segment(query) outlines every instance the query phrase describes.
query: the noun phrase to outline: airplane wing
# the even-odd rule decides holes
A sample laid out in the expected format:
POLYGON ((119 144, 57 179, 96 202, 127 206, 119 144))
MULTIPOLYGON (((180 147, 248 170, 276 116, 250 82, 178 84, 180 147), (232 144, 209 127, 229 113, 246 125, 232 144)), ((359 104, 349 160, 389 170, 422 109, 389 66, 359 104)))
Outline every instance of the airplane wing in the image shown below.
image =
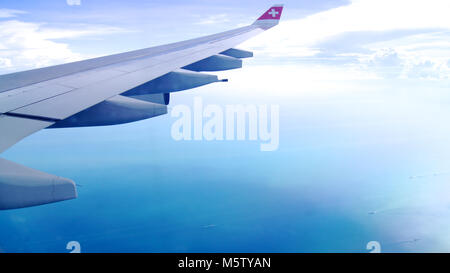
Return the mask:
MULTIPOLYGON (((253 53, 233 48, 246 40, 278 24, 283 9, 283 5, 274 5, 251 25, 220 33, 186 41, 97 58, 66 64, 9 74, 0 76, 0 153, 4 151, 27 136, 44 128, 55 128, 112 125, 136 121, 166 114, 170 93, 184 90, 220 81, 217 76, 201 73, 205 71, 218 71, 238 68, 242 67, 242 58, 252 57, 253 53)), ((13 209, 44 204, 76 198, 77 194, 74 181, 41 172, 0 158, 0 209, 13 209)))

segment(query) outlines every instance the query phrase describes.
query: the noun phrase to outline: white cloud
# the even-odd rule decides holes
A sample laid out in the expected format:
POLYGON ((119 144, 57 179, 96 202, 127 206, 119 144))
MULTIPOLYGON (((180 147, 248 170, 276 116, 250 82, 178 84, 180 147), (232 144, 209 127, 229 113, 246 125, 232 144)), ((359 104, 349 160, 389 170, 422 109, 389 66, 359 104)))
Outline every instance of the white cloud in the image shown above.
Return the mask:
POLYGON ((105 26, 99 25, 88 25, 83 24, 79 25, 72 25, 71 28, 52 28, 42 27, 40 33, 43 38, 52 40, 59 39, 71 39, 88 36, 105 35, 105 34, 120 33, 126 32, 124 29, 116 27, 105 26))
POLYGON ((81 0, 66 0, 66 3, 71 6, 77 6, 81 5, 81 0))
MULTIPOLYGON (((219 78, 227 78, 231 80, 225 85, 215 85, 214 88, 216 96, 222 95, 227 97, 246 98, 250 100, 269 99, 276 101, 282 98, 293 98, 297 99, 305 96, 310 97, 312 96, 325 98, 337 92, 344 90, 349 91, 361 91, 362 87, 362 83, 380 78, 377 75, 354 67, 323 66, 312 64, 287 64, 279 66, 267 65, 244 65, 243 69, 221 72, 217 72, 219 78)), ((211 92, 207 88, 206 93, 211 92)))
POLYGON ((57 42, 56 39, 60 39, 77 38, 86 36, 110 34, 124 31, 122 29, 104 26, 86 25, 71 26, 66 28, 50 28, 45 24, 25 22, 14 20, 7 21, 0 21, 0 72, 5 73, 21 70, 53 65, 83 59, 81 55, 72 51, 67 43, 57 42))
POLYGON ((270 31, 254 39, 254 44, 263 42, 268 46, 273 46, 273 41, 285 43, 289 45, 310 47, 328 38, 348 32, 373 31, 386 31, 404 29, 424 29, 439 28, 450 29, 450 18, 448 15, 450 8, 450 2, 443 0, 431 0, 427 1, 413 0, 353 0, 350 5, 336 8, 311 15, 303 19, 297 20, 292 20, 283 22, 278 26, 276 31, 270 31))
MULTIPOLYGON (((450 58, 450 18, 447 14, 450 10, 450 2, 446 0, 431 0, 427 1, 415 0, 354 0, 348 5, 313 14, 303 19, 286 21, 282 22, 276 29, 269 31, 247 42, 242 46, 250 48, 261 55, 272 57, 311 57, 324 55, 330 57, 354 56, 362 64, 366 64, 369 59, 373 60, 367 68, 373 68, 375 64, 381 65, 380 69, 386 65, 387 58, 396 58, 396 64, 390 67, 400 69, 396 75, 413 75, 404 71, 415 65, 420 65, 428 61, 436 68, 442 68, 444 73, 448 69, 447 62, 450 58), (349 33, 356 33, 356 38, 348 41, 341 39, 339 45, 341 52, 336 53, 324 43, 329 40, 349 33), (381 33, 378 38, 379 42, 374 43, 361 34, 370 33, 381 33), (394 31, 400 32, 395 36, 382 34, 394 31), (395 55, 389 56, 381 56, 388 51, 395 55), (359 51, 355 51, 355 47, 359 47, 359 51), (385 58, 382 63, 380 58, 385 58)), ((327 58, 327 64, 333 65, 327 58)), ((440 72, 439 77, 444 76, 440 72)))
POLYGON ((26 12, 25 11, 10 9, 0 9, 0 18, 7 18, 16 17, 18 15, 22 14, 26 14, 26 12))
POLYGON ((218 14, 216 15, 211 15, 201 21, 200 21, 196 24, 201 25, 211 25, 215 24, 226 23, 230 21, 229 19, 229 15, 227 14, 218 14))
POLYGON ((0 58, 0 68, 4 67, 5 68, 10 68, 12 67, 12 63, 10 59, 6 58, 0 58))

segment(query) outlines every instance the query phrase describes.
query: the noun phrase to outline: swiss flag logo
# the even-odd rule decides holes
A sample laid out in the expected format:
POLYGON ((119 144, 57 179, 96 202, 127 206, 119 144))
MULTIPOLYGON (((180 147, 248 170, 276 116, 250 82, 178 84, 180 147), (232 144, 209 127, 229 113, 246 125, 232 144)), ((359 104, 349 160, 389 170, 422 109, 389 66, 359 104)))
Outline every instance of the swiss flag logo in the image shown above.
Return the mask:
POLYGON ((283 7, 281 6, 273 6, 258 19, 259 20, 280 20, 283 7))

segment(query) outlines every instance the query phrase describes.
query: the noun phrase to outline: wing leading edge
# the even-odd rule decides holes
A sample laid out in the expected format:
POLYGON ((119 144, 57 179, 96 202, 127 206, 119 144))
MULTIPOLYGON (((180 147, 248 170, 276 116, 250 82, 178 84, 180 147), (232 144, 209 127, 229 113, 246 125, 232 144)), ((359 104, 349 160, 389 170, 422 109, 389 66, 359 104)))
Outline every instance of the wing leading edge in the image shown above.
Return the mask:
MULTIPOLYGON (((282 5, 275 5, 268 10, 251 25, 212 35, 176 43, 66 64, 5 75, 0 75, 0 153, 27 136, 42 129, 53 128, 112 125, 150 118, 167 113, 167 106, 171 93, 221 81, 216 76, 202 73, 206 71, 216 71, 240 68, 243 64, 241 59, 254 56, 251 52, 233 48, 238 44, 278 24, 283 9, 282 5)), ((76 198, 75 184, 70 180, 42 173, 0 158, 0 209, 8 209, 32 206, 76 198)))

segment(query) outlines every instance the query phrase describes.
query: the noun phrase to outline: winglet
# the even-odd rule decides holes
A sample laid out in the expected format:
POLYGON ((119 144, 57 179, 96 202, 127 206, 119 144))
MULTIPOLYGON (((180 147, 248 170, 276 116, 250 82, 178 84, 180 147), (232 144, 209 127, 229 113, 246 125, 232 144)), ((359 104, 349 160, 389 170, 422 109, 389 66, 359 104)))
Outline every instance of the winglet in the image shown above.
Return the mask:
POLYGON ((283 9, 283 5, 282 4, 278 4, 273 6, 267 10, 264 14, 257 19, 253 24, 254 25, 258 26, 264 29, 268 29, 277 25, 278 24, 282 14, 283 9))

